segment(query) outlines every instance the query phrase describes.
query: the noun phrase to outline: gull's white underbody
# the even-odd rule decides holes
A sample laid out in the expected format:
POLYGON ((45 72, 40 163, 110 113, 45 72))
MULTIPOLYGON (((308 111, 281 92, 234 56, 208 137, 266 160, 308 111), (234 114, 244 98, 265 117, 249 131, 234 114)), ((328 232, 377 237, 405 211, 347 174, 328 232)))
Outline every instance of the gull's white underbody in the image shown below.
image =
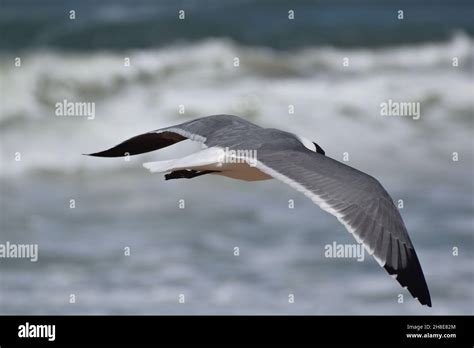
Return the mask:
MULTIPOLYGON (((257 168, 257 162, 258 158, 250 158, 229 154, 229 152, 220 147, 210 147, 184 157, 176 159, 160 161, 147 162, 142 165, 153 173, 166 173, 178 170, 215 171, 209 174, 224 176, 234 179, 248 181, 259 181, 273 179, 273 177, 263 172, 257 168)), ((305 147, 316 153, 316 147, 312 142, 302 136, 294 134, 305 147)))
POLYGON ((234 179, 249 181, 259 181, 272 179, 272 177, 259 170, 254 164, 253 160, 243 157, 228 154, 223 148, 217 147, 211 147, 181 158, 171 160, 148 162, 142 165, 153 173, 165 173, 180 170, 215 171, 209 174, 225 176, 234 179))

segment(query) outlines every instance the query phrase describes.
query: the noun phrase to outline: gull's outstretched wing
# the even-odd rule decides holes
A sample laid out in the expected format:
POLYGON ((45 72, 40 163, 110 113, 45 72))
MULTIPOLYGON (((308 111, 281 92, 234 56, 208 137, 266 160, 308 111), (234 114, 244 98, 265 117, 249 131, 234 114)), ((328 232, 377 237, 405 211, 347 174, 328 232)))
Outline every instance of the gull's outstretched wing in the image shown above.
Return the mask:
POLYGON ((247 132, 256 129, 260 129, 260 127, 239 117, 230 115, 214 115, 197 119, 174 126, 169 127, 156 130, 133 137, 107 150, 95 153, 87 154, 91 156, 104 157, 117 157, 140 154, 160 149, 174 144, 186 139, 192 140, 210 145, 223 141, 230 144, 238 140, 238 136, 243 132, 247 132))
POLYGON ((300 150, 266 151, 261 150, 257 157, 258 161, 257 168, 269 175, 280 180, 303 193, 324 210, 335 216, 347 229, 374 257, 380 265, 386 269, 388 273, 394 276, 403 287, 407 287, 410 293, 419 300, 421 304, 431 306, 430 294, 418 259, 400 214, 389 195, 377 180, 366 174, 323 155, 304 149, 300 150))

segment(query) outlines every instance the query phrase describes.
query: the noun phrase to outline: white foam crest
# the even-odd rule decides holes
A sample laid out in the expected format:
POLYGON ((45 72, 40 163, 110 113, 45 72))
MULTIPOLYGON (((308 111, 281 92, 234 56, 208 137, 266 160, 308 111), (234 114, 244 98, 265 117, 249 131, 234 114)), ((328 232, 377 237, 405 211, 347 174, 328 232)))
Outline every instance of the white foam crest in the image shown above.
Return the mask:
MULTIPOLYGON (((182 46, 176 46, 153 50, 118 53, 69 54, 54 52, 32 52, 22 57, 22 68, 14 68, 12 57, 0 57, 2 80, 2 100, 0 104, 1 160, 2 165, 1 176, 12 175, 37 169, 55 170, 67 172, 88 168, 123 167, 123 160, 89 161, 79 154, 108 148, 134 135, 204 115, 224 113, 237 114, 261 125, 283 129, 299 134, 319 144, 329 156, 341 160, 343 152, 350 152, 350 164, 364 169, 377 168, 374 159, 388 159, 414 171, 431 171, 440 167, 448 168, 446 160, 453 151, 470 155, 474 83, 464 67, 470 61, 469 50, 472 40, 463 35, 458 35, 446 43, 368 50, 318 48, 289 52, 239 46, 229 41, 218 39, 182 46), (64 99, 75 101, 93 101, 96 105, 96 119, 58 117, 54 115, 54 104, 64 99), (417 121, 407 118, 391 118, 380 116, 380 103, 388 100, 421 102, 421 118, 417 121), (340 58, 350 56, 350 72, 343 69, 340 58), (452 56, 459 57, 460 68, 451 67, 452 56), (22 162, 13 162, 15 152, 22 152, 22 162), (233 67, 234 57, 240 58, 240 67, 233 67), (124 67, 125 57, 130 57, 131 67, 124 67), (294 105, 295 114, 288 114, 288 105, 294 105), (185 114, 178 113, 179 105, 185 105, 185 114), (420 167, 420 159, 427 162, 420 167)), ((384 164, 388 174, 397 168, 384 164)), ((152 160, 161 155, 153 153, 147 157, 152 160)))

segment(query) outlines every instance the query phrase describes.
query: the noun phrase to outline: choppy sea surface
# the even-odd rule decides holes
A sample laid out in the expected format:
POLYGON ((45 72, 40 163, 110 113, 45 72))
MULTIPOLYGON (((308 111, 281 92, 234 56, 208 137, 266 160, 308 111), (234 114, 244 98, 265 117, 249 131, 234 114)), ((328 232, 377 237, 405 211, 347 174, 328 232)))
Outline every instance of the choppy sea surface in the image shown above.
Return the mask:
MULTIPOLYGON (((372 1, 360 2, 355 15, 346 2, 297 3, 295 21, 290 29, 274 19, 277 14, 287 15, 288 3, 243 1, 230 12, 229 4, 214 2, 207 12, 184 1, 173 7, 160 2, 101 2, 94 12, 90 1, 79 6, 77 27, 57 20, 66 6, 47 0, 44 11, 29 11, 28 2, 7 2, 0 16, 0 26, 5 32, 0 49, 0 242, 39 244, 39 260, 0 259, 0 314, 474 314, 474 247, 473 32, 462 11, 456 11, 441 2, 433 2, 432 12, 422 12, 422 6, 406 3, 407 27, 383 18, 396 10, 372 1), (377 177, 396 201, 403 200, 402 214, 424 270, 433 303, 431 310, 420 305, 367 254, 365 260, 325 258, 325 245, 356 243, 342 225, 299 193, 277 181, 246 183, 210 175, 190 180, 165 181, 162 175, 151 174, 141 166, 142 162, 171 158, 199 150, 199 146, 185 142, 161 151, 125 159, 100 159, 80 155, 107 148, 137 134, 202 116, 222 113, 236 114, 258 124, 296 132, 318 143, 329 156, 342 161, 345 152, 349 154, 348 164, 377 177), (55 116, 55 104, 64 100, 95 102, 95 118, 55 116), (420 103, 420 118, 380 116, 380 104, 389 100, 420 103), (184 29, 167 17, 183 6, 190 20, 184 29), (423 16, 425 27, 410 16, 423 16), (21 57, 22 67, 14 67, 15 57, 21 57), (124 67, 124 58, 130 58, 131 67, 124 67), (240 67, 233 66, 234 58, 239 57, 240 67), (185 105, 185 114, 179 114, 179 105, 185 105), (15 12, 20 24, 10 20, 15 12), (244 18, 254 26, 241 25, 244 18), (294 200, 294 209, 289 209, 289 200, 294 200), (341 63, 348 56, 349 67, 341 63)), ((472 9, 468 2, 458 2, 458 8, 472 9)))

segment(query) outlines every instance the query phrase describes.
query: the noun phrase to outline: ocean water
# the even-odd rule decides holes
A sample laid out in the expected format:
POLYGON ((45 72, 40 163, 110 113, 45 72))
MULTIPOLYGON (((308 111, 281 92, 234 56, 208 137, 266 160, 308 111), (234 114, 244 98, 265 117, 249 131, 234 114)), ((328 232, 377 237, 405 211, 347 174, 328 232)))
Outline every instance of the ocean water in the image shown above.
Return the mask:
POLYGON ((474 7, 469 1, 447 2, 324 2, 206 1, 199 7, 193 2, 68 2, 46 1, 41 8, 29 1, 6 1, 0 12, 0 185, 0 242, 39 244, 39 260, 0 259, 0 314, 473 314, 474 302, 474 242, 473 25, 468 18, 474 7), (246 183, 210 175, 190 180, 165 181, 162 175, 151 174, 142 167, 142 162, 171 158, 200 149, 188 141, 160 151, 124 159, 93 158, 80 155, 108 148, 134 135, 202 116, 221 113, 236 114, 260 125, 292 131, 317 142, 329 156, 341 161, 347 152, 350 165, 377 177, 396 201, 403 200, 401 212, 421 262, 432 297, 433 308, 422 307, 367 254, 364 261, 325 258, 324 246, 333 243, 356 243, 344 227, 302 195, 277 181, 246 183), (55 104, 64 100, 95 103, 95 118, 55 116, 55 104), (380 105, 388 100, 420 103, 420 118, 380 116, 380 105), (175 19, 180 8, 187 10, 184 24, 175 19), (398 8, 406 10, 403 24, 395 18, 398 8), (66 19, 70 8, 77 10, 75 23, 66 19), (285 17, 292 7, 296 18, 291 24, 285 17), (21 67, 14 67, 15 57, 21 57, 21 67), (129 58, 132 66, 124 67, 124 58, 129 58), (294 200, 294 209, 289 209, 289 200, 294 200), (232 65, 236 56, 241 66, 232 65), (346 56, 351 64, 341 64, 346 56))

